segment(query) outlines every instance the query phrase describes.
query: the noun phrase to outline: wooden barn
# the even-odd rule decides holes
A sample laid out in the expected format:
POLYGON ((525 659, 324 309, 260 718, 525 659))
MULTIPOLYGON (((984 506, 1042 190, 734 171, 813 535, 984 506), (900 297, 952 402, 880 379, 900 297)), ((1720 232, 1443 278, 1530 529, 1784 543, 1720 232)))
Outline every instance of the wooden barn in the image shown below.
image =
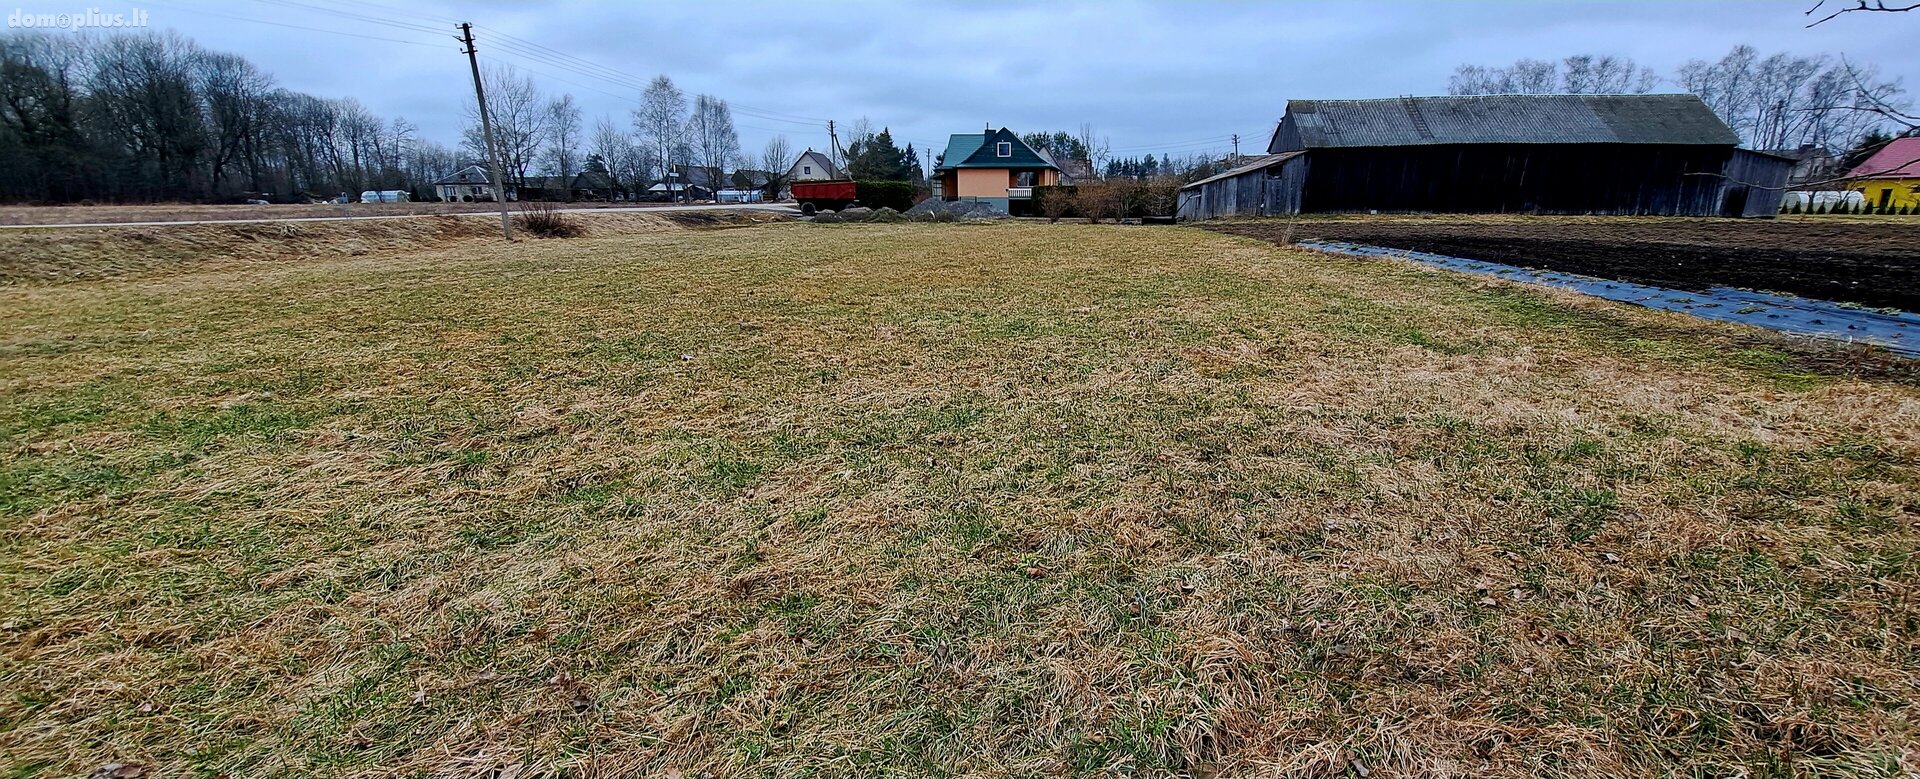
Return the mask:
POLYGON ((1738 137, 1694 95, 1495 95, 1354 100, 1292 100, 1272 136, 1267 155, 1181 189, 1180 215, 1188 220, 1311 212, 1433 212, 1729 216, 1776 215, 1792 160, 1737 148, 1738 137))

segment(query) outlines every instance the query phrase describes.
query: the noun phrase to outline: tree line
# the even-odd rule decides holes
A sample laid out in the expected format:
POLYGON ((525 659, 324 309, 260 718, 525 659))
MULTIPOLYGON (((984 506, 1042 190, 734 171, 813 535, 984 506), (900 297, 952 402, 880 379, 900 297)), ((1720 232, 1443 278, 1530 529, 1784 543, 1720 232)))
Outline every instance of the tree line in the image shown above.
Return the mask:
POLYGON ((1162 153, 1157 156, 1151 153, 1122 156, 1114 154, 1107 139, 1096 132, 1090 124, 1082 124, 1077 132, 1057 131, 1037 131, 1022 135, 1021 139, 1031 147, 1048 153, 1056 162, 1083 161, 1087 164, 1087 172, 1106 179, 1126 179, 1138 181, 1169 179, 1188 183, 1224 171, 1234 161, 1213 155, 1189 153, 1177 156, 1162 153))
POLYGON ((376 189, 401 189, 442 174, 458 159, 456 152, 417 137, 417 128, 402 118, 380 119, 355 100, 322 98, 278 87, 272 77, 237 55, 209 51, 174 33, 145 33, 104 36, 15 32, 0 37, 0 200, 70 202, 91 199, 119 201, 197 200, 210 201, 270 196, 280 199, 376 189))
MULTIPOLYGON (((467 165, 488 161, 476 107, 468 107, 469 126, 454 149, 423 138, 405 118, 383 119, 355 100, 317 97, 279 87, 273 77, 238 55, 210 51, 175 33, 150 32, 97 36, 22 31, 0 35, 0 201, 8 202, 309 200, 394 188, 431 199, 431 183, 467 165)), ((757 160, 742 154, 727 103, 708 94, 690 100, 664 76, 653 80, 625 126, 606 115, 589 129, 572 94, 545 95, 531 79, 506 66, 489 66, 483 75, 503 177, 516 182, 540 175, 570 177, 585 170, 604 175, 614 190, 637 198, 656 182, 687 179, 686 167, 724 171, 758 166, 767 173, 750 181, 700 180, 701 187, 781 185, 792 153, 783 137, 771 139, 757 160)))
POLYGON ((1744 146, 1757 149, 1789 150, 1808 145, 1835 152, 1856 149, 1873 139, 1916 130, 1900 81, 1881 77, 1876 69, 1824 54, 1806 56, 1783 53, 1763 54, 1753 46, 1739 45, 1717 60, 1693 59, 1681 66, 1667 80, 1629 58, 1609 55, 1576 55, 1554 62, 1524 58, 1506 66, 1459 65, 1448 80, 1449 95, 1506 94, 1643 94, 1664 86, 1695 94, 1739 135, 1744 146))

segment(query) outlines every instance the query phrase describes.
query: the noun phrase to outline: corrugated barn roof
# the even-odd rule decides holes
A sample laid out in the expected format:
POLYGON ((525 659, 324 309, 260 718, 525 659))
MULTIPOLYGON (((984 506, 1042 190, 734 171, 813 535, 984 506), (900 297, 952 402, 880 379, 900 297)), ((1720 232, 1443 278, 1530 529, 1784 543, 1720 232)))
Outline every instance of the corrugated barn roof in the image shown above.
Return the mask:
POLYGON ((1294 122, 1302 148, 1357 147, 1459 144, 1575 144, 1602 143, 1736 146, 1739 138, 1696 96, 1689 94, 1653 95, 1508 95, 1421 97, 1360 100, 1291 100, 1283 123, 1294 122))
POLYGON ((1240 165, 1228 170, 1183 186, 1181 189, 1188 189, 1200 187, 1213 182, 1236 177, 1252 171, 1263 169, 1285 161, 1301 154, 1303 152, 1289 152, 1285 153, 1262 155, 1248 158, 1240 165))

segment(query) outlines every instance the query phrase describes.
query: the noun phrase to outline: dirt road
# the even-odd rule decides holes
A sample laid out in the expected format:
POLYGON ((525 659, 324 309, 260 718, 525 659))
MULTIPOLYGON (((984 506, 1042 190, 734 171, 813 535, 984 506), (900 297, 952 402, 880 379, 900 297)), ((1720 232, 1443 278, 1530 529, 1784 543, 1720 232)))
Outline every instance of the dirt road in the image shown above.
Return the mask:
MULTIPOLYGON (((231 207, 183 206, 100 207, 98 213, 124 217, 135 214, 176 215, 169 218, 146 220, 105 218, 89 221, 48 221, 48 216, 61 215, 88 216, 88 207, 36 207, 0 210, 0 229, 76 228, 346 221, 408 219, 435 216, 498 217, 498 209, 475 209, 472 204, 358 204, 334 206, 235 206, 231 207), (180 218, 223 211, 254 214, 284 212, 283 216, 270 215, 239 218, 180 218)), ((637 205, 561 207, 559 211, 585 213, 624 212, 664 212, 710 210, 751 210, 798 214, 798 209, 782 204, 637 205)))

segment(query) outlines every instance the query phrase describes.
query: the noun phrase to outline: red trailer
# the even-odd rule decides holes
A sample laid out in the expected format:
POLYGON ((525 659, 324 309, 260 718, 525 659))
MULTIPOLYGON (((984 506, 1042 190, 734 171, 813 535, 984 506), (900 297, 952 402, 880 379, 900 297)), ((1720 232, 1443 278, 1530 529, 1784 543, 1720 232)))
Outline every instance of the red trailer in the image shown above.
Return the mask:
POLYGON ((792 196, 799 204, 803 214, 812 215, 821 210, 843 210, 857 201, 857 189, 856 182, 849 180, 797 182, 791 185, 792 196))

